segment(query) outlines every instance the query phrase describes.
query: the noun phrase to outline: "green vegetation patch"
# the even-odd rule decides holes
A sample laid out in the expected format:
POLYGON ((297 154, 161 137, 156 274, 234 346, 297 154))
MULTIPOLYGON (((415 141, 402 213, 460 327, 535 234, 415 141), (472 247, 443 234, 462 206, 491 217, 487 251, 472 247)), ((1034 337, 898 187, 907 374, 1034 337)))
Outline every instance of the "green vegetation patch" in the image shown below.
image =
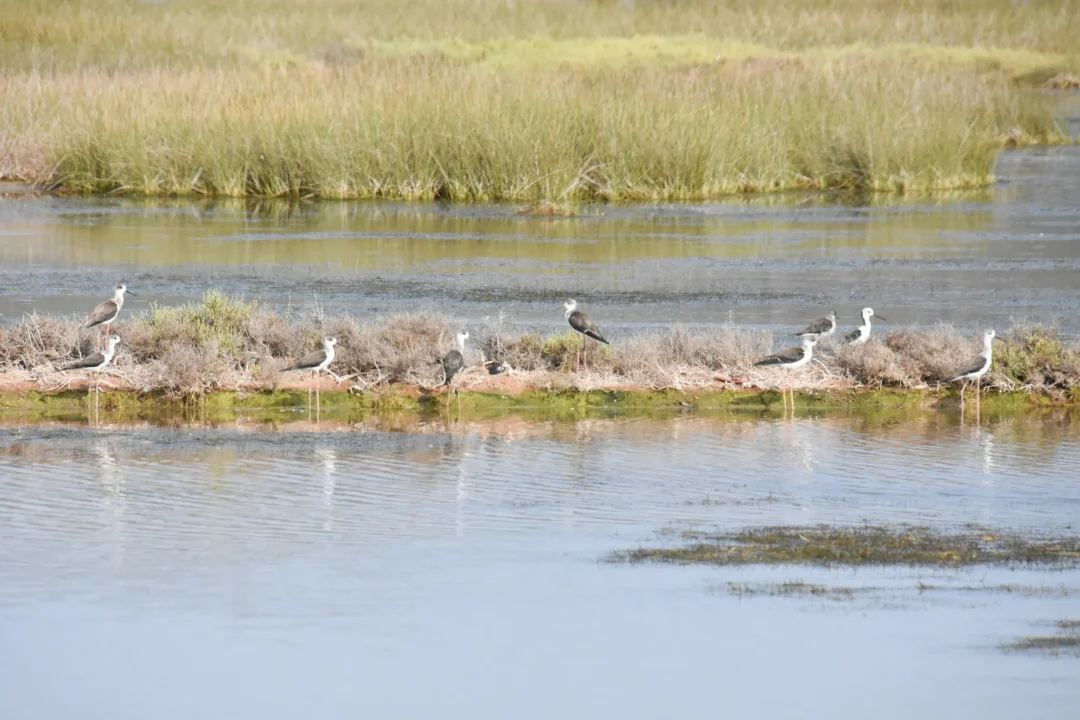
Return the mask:
POLYGON ((686 533, 682 547, 642 548, 613 552, 610 561, 631 563, 654 562, 679 564, 748 565, 893 566, 897 565, 947 567, 982 565, 1028 565, 1074 567, 1080 560, 1080 536, 1070 535, 1037 537, 977 527, 961 531, 944 531, 922 526, 866 526, 848 528, 826 526, 804 527, 771 527, 716 534, 686 533))

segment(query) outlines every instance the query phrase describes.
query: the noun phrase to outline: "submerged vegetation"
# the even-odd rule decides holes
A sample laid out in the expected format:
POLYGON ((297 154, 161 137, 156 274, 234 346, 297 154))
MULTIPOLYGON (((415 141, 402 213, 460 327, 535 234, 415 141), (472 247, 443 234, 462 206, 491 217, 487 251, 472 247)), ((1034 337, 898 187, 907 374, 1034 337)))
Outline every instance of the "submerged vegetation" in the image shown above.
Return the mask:
POLYGON ((779 564, 829 566, 894 565, 956 567, 978 565, 1026 565, 1073 567, 1080 563, 1080 535, 1030 536, 989 528, 969 528, 957 531, 940 531, 929 527, 907 526, 867 526, 853 527, 772 527, 717 534, 685 533, 686 544, 680 547, 640 548, 612 553, 611 561, 636 563, 645 562, 722 565, 779 564))
POLYGON ((1059 620, 1053 624, 1059 633, 1054 635, 1044 635, 1024 637, 1012 642, 1003 644, 1001 648, 1008 652, 1043 653, 1053 655, 1067 654, 1080 657, 1080 620, 1059 620))
MULTIPOLYGON (((106 374, 119 382, 113 386, 178 395, 196 395, 222 389, 269 390, 282 386, 289 364, 321 345, 322 336, 338 337, 332 371, 348 380, 337 389, 366 389, 397 384, 430 388, 444 381, 439 359, 450 349, 455 328, 446 316, 420 311, 362 321, 348 316, 328 317, 320 308, 282 313, 253 301, 210 290, 200 302, 173 307, 153 306, 147 314, 123 314, 112 328, 124 341, 106 374)), ((788 379, 787 372, 752 367, 754 361, 775 350, 771 332, 727 326, 693 329, 678 327, 613 339, 614 346, 599 349, 569 329, 548 335, 510 330, 500 325, 470 329, 471 338, 465 353, 466 367, 455 384, 467 390, 486 379, 494 366, 523 390, 575 391, 636 389, 677 392, 699 389, 771 388, 788 379)), ((814 365, 791 375, 797 387, 810 391, 863 387, 926 388, 946 379, 980 347, 978 338, 965 336, 949 326, 928 330, 899 330, 856 347, 820 346, 814 365)), ((86 377, 82 371, 60 372, 61 365, 94 352, 96 330, 80 330, 81 318, 30 315, 0 328, 0 367, 5 384, 28 383, 38 389, 68 387, 72 377, 86 377)), ((1063 340, 1053 328, 1034 326, 1013 328, 983 385, 991 389, 1045 394, 1060 400, 1076 400, 1080 381, 1080 344, 1063 340)), ((307 376, 293 372, 294 384, 307 376)), ((495 392, 514 392, 505 386, 495 392)))
POLYGON ((1080 32, 1079 7, 1065 0, 1018 4, 1001 0, 954 3, 937 0, 771 0, 755 3, 651 3, 455 0, 365 4, 328 0, 297 6, 277 0, 138 2, 131 0, 90 0, 57 10, 52 2, 34 0, 0 7, 0 175, 63 191, 149 194, 296 195, 519 201, 546 212, 585 200, 689 199, 800 188, 901 191, 965 187, 990 183, 995 154, 1002 145, 1061 140, 1051 107, 1023 88, 1061 82, 1079 67, 1073 40, 1080 32))

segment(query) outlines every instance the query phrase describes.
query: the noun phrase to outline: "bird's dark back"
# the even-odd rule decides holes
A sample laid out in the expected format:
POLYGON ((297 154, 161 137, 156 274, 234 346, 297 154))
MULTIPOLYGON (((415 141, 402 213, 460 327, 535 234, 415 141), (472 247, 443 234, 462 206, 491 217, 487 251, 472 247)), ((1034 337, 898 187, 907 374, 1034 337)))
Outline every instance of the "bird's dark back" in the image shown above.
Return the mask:
POLYGON ((449 383, 456 374, 461 370, 464 365, 464 359, 462 353, 455 349, 447 353, 442 360, 445 376, 445 382, 449 383))

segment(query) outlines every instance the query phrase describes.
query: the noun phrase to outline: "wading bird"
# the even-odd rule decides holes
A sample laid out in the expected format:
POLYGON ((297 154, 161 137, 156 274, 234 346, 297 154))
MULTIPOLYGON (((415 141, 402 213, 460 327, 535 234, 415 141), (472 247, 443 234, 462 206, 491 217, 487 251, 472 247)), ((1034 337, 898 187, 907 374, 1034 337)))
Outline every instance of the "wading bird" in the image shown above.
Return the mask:
POLYGON ((827 339, 833 335, 837 327, 837 313, 833 309, 828 315, 812 322, 804 329, 795 335, 802 337, 810 335, 815 335, 819 341, 827 339))
MULTIPOLYGON (((794 411, 794 382, 790 372, 801 368, 812 362, 813 349, 818 339, 816 335, 810 334, 802 337, 802 346, 788 348, 777 353, 768 356, 754 363, 754 367, 766 367, 773 366, 782 368, 789 371, 788 384, 791 394, 791 406, 794 411)), ((787 395, 784 387, 781 387, 782 393, 785 413, 787 408, 787 395)))
MULTIPOLYGON (((311 386, 315 385, 315 377, 320 373, 325 371, 332 375, 336 380, 340 381, 338 377, 328 368, 335 358, 335 346, 337 342, 337 337, 324 337, 323 342, 323 349, 311 352, 286 370, 311 370, 311 385, 309 385, 309 407, 310 409, 311 386)), ((319 388, 315 386, 317 412, 321 411, 319 388)))
POLYGON ((455 349, 450 350, 442 359, 442 363, 444 371, 444 384, 450 387, 450 392, 457 394, 458 408, 460 414, 460 395, 456 387, 453 383, 453 378, 465 367, 464 350, 466 341, 469 337, 469 333, 465 330, 456 334, 455 339, 455 349))
MULTIPOLYGON (((97 352, 78 360, 63 366, 60 370, 74 370, 81 369, 97 373, 105 369, 111 362, 115 355, 117 346, 121 343, 120 335, 113 334, 108 337, 105 350, 101 352, 97 352)), ((95 413, 100 395, 100 382, 88 383, 87 391, 88 395, 96 389, 95 400, 95 413)))
MULTIPOLYGON (((610 344, 603 336, 599 328, 584 312, 577 310, 577 300, 571 299, 564 303, 565 317, 573 329, 581 333, 587 338, 591 338, 595 341, 610 345, 610 344)), ((583 345, 583 353, 585 357, 585 364, 587 369, 587 345, 583 345)), ((585 343, 589 342, 586 338, 585 343)))
POLYGON ((964 393, 969 381, 974 380, 976 385, 976 398, 978 403, 980 399, 981 377, 987 373, 992 365, 992 348, 994 339, 1007 344, 1005 340, 996 337, 996 332, 992 329, 988 329, 983 334, 983 348, 981 352, 971 358, 951 377, 944 382, 951 383, 959 380, 963 382, 961 390, 961 409, 964 405, 964 393))
POLYGON ((99 332, 95 347, 100 349, 100 339, 103 334, 108 331, 110 325, 117 317, 124 303, 125 293, 136 297, 136 293, 129 291, 124 283, 115 286, 113 298, 97 305, 82 326, 83 330, 94 327, 100 327, 101 331, 99 332))
MULTIPOLYGON (((863 322, 857 329, 844 336, 844 344, 859 345, 866 343, 870 336, 871 330, 871 325, 870 318, 876 315, 872 308, 866 307, 861 311, 863 322)), ((887 320, 880 316, 875 316, 882 320, 887 320)))

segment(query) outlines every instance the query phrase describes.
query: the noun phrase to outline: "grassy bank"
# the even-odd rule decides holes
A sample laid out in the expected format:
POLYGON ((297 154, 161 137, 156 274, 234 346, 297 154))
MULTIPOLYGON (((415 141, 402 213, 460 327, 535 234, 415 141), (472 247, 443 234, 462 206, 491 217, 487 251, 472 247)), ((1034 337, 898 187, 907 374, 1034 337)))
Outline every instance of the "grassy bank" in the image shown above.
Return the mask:
MULTIPOLYGON (((124 339, 112 368, 113 387, 187 397, 231 388, 252 391, 307 388, 307 375, 283 369, 319 345, 324 334, 338 337, 337 356, 331 369, 346 381, 322 380, 325 389, 432 388, 444 380, 439 358, 450 349, 455 328, 445 316, 419 312, 361 321, 352 317, 328 317, 317 308, 286 314, 234 297, 210 291, 201 302, 175 307, 155 307, 141 316, 124 313, 113 329, 124 339)), ((664 391, 770 390, 787 381, 786 372, 753 367, 753 362, 776 349, 771 333, 726 326, 693 330, 678 327, 611 338, 615 345, 583 354, 582 336, 568 330, 544 335, 495 326, 473 327, 466 351, 467 367, 456 381, 460 388, 509 395, 532 391, 664 391), (506 371, 492 376, 484 363, 496 363, 506 371)), ((917 390, 933 387, 949 376, 980 348, 979 339, 943 325, 929 330, 898 330, 859 347, 822 346, 819 363, 792 376, 796 386, 805 392, 889 388, 917 390)), ((96 331, 80 331, 81 318, 30 315, 0 328, 0 387, 59 391, 87 373, 61 370, 63 365, 93 352, 96 331)), ((1038 326, 1012 329, 984 384, 994 390, 1045 395, 1060 400, 1080 400, 1080 347, 1059 337, 1055 330, 1038 326)))
POLYGON ((158 194, 275 195, 538 201, 693 199, 738 192, 814 188, 905 191, 966 187, 991 182, 994 155, 1003 144, 1059 140, 1051 111, 1038 96, 1021 90, 1079 66, 1073 39, 1080 31, 1080 10, 1071 2, 1013 3, 991 0, 965 4, 911 0, 901 3, 838 1, 738 3, 490 2, 471 0, 360 4, 329 0, 299 6, 274 1, 149 3, 93 0, 58 10, 51 2, 9 4, 0 9, 0 174, 67 191, 158 194))

